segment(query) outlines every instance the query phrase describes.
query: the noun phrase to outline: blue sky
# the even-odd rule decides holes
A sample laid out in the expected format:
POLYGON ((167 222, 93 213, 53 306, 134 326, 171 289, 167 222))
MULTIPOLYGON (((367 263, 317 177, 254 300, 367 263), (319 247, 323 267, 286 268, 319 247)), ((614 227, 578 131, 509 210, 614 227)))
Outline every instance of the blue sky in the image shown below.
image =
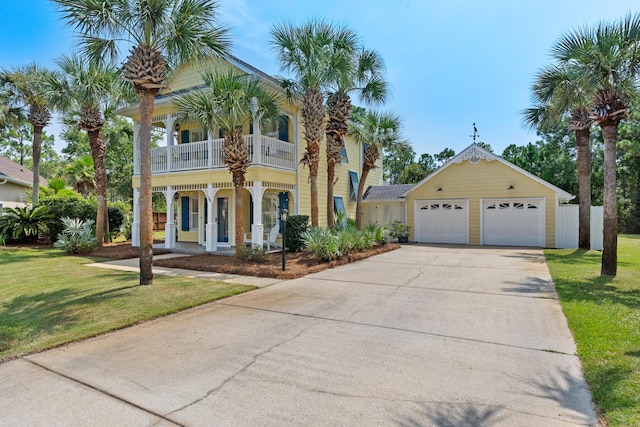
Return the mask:
MULTIPOLYGON (((274 76, 280 72, 268 45, 270 27, 285 20, 300 24, 311 18, 321 18, 349 26, 357 32, 366 46, 378 50, 385 61, 393 96, 384 108, 399 114, 403 118, 405 136, 410 140, 417 154, 438 152, 447 147, 459 152, 471 143, 472 123, 476 123, 482 141, 490 144, 499 155, 508 144, 522 145, 536 139, 535 133, 523 127, 520 112, 529 106, 529 90, 532 78, 538 69, 550 62, 549 49, 562 34, 574 28, 596 23, 599 19, 617 19, 628 13, 638 11, 636 0, 557 0, 517 1, 509 0, 475 1, 450 0, 446 2, 430 0, 329 0, 319 1, 297 0, 220 0, 221 21, 231 27, 235 56, 274 76)), ((75 44, 74 33, 61 22, 53 4, 47 0, 0 0, 0 67, 20 65, 33 61, 50 66, 54 57, 73 51, 75 44)), ((55 134, 59 125, 45 130, 55 134)), ((58 140, 56 149, 63 148, 58 140)))

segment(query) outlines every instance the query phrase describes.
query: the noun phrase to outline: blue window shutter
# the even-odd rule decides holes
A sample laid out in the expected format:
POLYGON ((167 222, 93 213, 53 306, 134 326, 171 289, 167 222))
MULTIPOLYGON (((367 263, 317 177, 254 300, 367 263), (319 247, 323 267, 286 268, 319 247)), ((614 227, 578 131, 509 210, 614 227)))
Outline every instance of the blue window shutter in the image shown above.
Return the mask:
POLYGON ((353 171, 349 171, 350 183, 350 200, 352 201, 356 201, 357 199, 357 194, 359 182, 358 174, 357 173, 353 171))
POLYGON ((254 221, 254 209, 253 198, 251 194, 250 195, 250 204, 249 202, 250 213, 249 226, 253 225, 254 221))
POLYGON ((181 143, 189 143, 190 141, 190 131, 188 130, 182 130, 181 133, 181 143))
POLYGON ((336 196, 334 198, 334 211, 337 213, 342 213, 343 217, 343 226, 347 226, 348 221, 347 220, 347 216, 345 206, 342 197, 336 196))
POLYGON ((190 198, 188 197, 182 197, 182 207, 181 211, 182 215, 182 231, 189 231, 189 223, 190 203, 190 198))
POLYGON ((341 163, 349 163, 346 147, 342 147, 340 150, 341 163))

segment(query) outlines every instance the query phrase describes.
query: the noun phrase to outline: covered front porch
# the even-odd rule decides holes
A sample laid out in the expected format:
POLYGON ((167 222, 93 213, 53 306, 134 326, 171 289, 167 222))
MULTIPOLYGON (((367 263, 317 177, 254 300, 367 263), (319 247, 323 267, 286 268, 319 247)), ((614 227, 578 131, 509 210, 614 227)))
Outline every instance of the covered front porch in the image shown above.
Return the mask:
MULTIPOLYGON (((231 182, 153 187, 153 192, 163 194, 165 198, 167 210, 167 221, 165 225, 165 243, 158 247, 176 252, 201 253, 205 252, 228 253, 235 253, 235 246, 249 244, 273 250, 281 245, 282 238, 279 234, 279 210, 286 207, 292 214, 297 208, 295 185, 275 182, 247 181, 244 188, 243 203, 244 240, 240 242, 235 242, 235 193, 231 182)), ((132 233, 132 245, 140 246, 140 228, 139 189, 134 187, 134 217, 132 233)))

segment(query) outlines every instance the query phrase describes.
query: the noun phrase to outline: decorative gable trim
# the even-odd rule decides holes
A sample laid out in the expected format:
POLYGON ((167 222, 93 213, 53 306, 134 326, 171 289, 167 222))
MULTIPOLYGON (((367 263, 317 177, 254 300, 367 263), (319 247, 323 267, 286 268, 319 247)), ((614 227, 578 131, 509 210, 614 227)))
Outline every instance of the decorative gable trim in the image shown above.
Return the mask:
POLYGON ((489 162, 493 161, 496 157, 486 150, 479 149, 481 148, 474 144, 467 149, 462 152, 459 156, 455 156, 451 161, 459 164, 466 160, 470 161, 470 163, 475 164, 481 160, 485 160, 489 162))

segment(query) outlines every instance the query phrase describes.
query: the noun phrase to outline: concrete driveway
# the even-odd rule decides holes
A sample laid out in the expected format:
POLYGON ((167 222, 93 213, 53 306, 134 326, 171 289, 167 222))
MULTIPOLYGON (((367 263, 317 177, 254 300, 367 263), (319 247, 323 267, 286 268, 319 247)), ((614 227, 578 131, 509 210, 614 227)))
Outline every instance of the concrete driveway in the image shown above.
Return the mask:
POLYGON ((406 246, 402 249, 296 280, 287 281, 118 332, 0 365, 0 425, 191 425, 195 426, 268 425, 530 426, 596 425, 597 421, 573 341, 540 250, 460 247, 406 246))

